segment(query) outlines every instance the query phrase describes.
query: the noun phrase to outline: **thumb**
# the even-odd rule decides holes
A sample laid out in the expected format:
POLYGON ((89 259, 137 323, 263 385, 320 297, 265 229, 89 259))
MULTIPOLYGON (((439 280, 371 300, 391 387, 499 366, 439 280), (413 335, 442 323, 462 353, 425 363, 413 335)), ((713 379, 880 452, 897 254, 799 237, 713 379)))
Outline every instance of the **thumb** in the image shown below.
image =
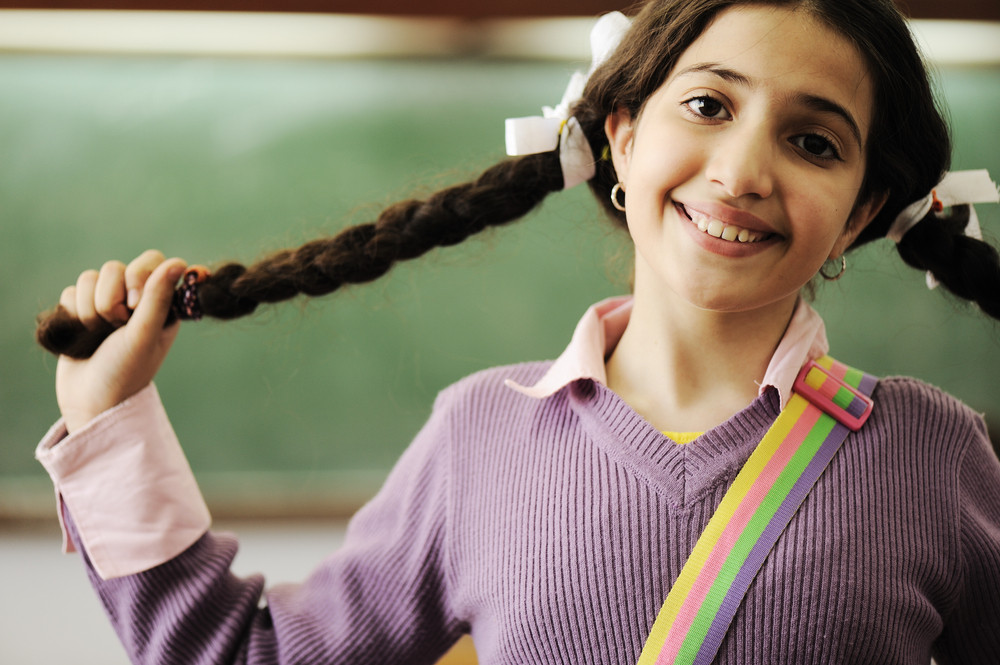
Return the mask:
POLYGON ((187 263, 177 257, 162 262, 150 275, 144 286, 140 300, 130 320, 129 324, 142 339, 156 339, 163 329, 172 304, 175 287, 187 267, 187 263))

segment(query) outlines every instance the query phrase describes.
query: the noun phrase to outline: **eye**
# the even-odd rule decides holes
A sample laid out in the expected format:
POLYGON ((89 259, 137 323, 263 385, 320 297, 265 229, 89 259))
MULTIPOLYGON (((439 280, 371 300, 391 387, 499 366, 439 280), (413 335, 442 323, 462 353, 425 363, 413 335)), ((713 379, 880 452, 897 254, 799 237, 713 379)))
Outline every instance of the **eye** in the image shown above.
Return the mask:
POLYGON ((791 138, 791 142, 811 156, 821 159, 840 160, 841 156, 834 144, 831 140, 820 134, 811 133, 795 136, 791 138))
POLYGON ((701 118, 716 120, 726 120, 731 119, 731 116, 721 101, 709 96, 702 95, 684 101, 682 104, 692 115, 701 118))

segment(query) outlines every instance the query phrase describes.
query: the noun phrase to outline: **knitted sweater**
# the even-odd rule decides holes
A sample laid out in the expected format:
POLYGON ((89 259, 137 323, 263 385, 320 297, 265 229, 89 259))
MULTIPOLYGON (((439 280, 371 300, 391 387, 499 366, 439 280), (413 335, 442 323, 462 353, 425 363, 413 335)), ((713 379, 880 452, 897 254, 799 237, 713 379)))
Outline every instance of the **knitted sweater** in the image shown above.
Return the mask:
MULTIPOLYGON (((481 664, 634 664, 665 595, 731 481, 779 412, 777 391, 771 387, 740 413, 687 445, 674 445, 598 381, 578 380, 545 399, 535 400, 504 386, 504 378, 531 385, 549 364, 535 363, 485 371, 457 383, 440 394, 431 418, 395 467, 380 493, 352 519, 344 547, 326 559, 302 585, 273 586, 261 605, 262 578, 238 579, 228 571, 238 545, 234 537, 208 533, 177 558, 143 573, 107 580, 90 575, 132 659, 142 663, 433 663, 463 632, 472 632, 481 664)), ((772 550, 742 604, 714 662, 723 665, 927 664, 933 653, 940 664, 1000 664, 1000 469, 980 417, 947 395, 915 380, 884 379, 875 391, 875 412, 861 431, 851 434, 772 550)))

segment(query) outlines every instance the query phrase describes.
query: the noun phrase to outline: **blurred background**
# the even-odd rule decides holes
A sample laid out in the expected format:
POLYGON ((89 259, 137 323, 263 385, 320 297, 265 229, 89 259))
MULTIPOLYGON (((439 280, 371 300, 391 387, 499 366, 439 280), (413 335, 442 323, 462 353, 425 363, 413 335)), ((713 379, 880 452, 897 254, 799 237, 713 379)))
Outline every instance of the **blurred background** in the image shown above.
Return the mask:
MULTIPOLYGON (((0 12, 0 469, 0 587, 9 592, 0 621, 0 663, 125 663, 74 558, 59 555, 51 485, 33 458, 34 446, 58 416, 53 390, 55 361, 33 344, 33 321, 81 271, 115 257, 127 261, 149 247, 209 265, 232 259, 244 262, 372 218, 387 204, 468 179, 504 156, 503 120, 558 103, 571 72, 588 66, 591 17, 626 3, 456 3, 301 2, 262 3, 22 2, 0 12)), ((389 278, 319 299, 276 306, 239 322, 187 324, 156 383, 218 523, 243 535, 240 572, 264 571, 275 582, 300 580, 339 540, 344 519, 370 496, 426 417, 436 392, 470 372, 493 365, 558 356, 585 308, 600 298, 628 291, 628 240, 604 221, 585 187, 552 197, 528 219, 393 269, 389 278)), ((987 416, 995 442, 1000 440, 1000 327, 941 292, 927 292, 922 275, 904 266, 886 240, 856 253, 843 280, 819 286, 815 305, 826 318, 834 355, 871 373, 916 375, 956 395, 987 416)), ((950 3, 910 2, 914 30, 929 57, 955 133, 954 168, 988 168, 1000 178, 1000 4, 971 1, 950 3)), ((1000 206, 979 206, 984 233, 995 242, 1000 234, 1000 206)), ((465 644, 452 658, 467 663, 472 650, 465 644)))

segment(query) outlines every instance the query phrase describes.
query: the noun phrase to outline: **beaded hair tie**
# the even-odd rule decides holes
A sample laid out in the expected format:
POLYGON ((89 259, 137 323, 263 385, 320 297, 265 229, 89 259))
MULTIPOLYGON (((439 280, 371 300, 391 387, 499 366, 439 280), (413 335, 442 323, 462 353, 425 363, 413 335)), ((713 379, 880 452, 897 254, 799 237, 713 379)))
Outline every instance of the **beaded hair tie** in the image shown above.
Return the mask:
POLYGON ((201 319, 202 315, 201 307, 198 295, 198 285, 203 282, 210 276, 210 272, 206 267, 199 265, 193 265, 188 268, 183 277, 181 285, 177 287, 173 297, 172 311, 178 319, 196 321, 201 319))

